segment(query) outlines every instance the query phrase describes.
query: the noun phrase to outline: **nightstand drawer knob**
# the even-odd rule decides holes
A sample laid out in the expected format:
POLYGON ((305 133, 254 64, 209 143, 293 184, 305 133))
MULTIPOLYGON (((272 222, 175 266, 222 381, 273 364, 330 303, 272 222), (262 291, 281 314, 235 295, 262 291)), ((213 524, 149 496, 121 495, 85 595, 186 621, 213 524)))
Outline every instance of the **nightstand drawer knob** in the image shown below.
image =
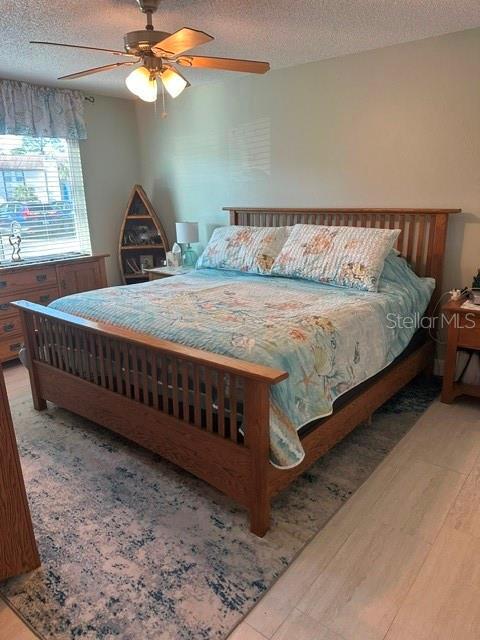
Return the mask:
POLYGON ((8 333, 9 332, 13 331, 15 327, 15 325, 10 323, 11 324, 5 324, 3 327, 4 332, 8 333))
POLYGON ((21 343, 14 343, 9 346, 10 351, 13 352, 18 352, 20 349, 22 345, 21 343))
POLYGON ((50 295, 47 294, 45 295, 40 296, 39 300, 41 304, 45 304, 49 302, 50 300, 50 295))
POLYGON ((9 308, 9 303, 2 303, 4 304, 0 304, 0 311, 7 311, 9 308))
POLYGON ((35 276, 37 277, 36 278, 37 282, 43 282, 47 280, 47 275, 45 274, 39 274, 35 276))
POLYGON ((7 287, 7 281, 0 281, 0 288, 4 288, 7 287))

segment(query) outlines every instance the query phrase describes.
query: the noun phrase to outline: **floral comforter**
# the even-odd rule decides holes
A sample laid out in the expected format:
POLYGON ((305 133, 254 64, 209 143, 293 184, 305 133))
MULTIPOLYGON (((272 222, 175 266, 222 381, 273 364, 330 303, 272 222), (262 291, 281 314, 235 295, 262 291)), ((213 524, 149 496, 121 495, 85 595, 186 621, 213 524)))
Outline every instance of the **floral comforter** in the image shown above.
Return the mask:
POLYGON ((109 323, 202 349, 286 370, 290 377, 272 388, 270 428, 271 462, 280 467, 296 466, 303 458, 304 454, 297 432, 300 427, 314 419, 330 414, 336 398, 384 368, 398 356, 408 344, 415 331, 411 322, 402 323, 401 318, 412 317, 425 311, 434 287, 434 280, 416 277, 403 259, 392 255, 387 258, 378 293, 366 292, 287 278, 252 275, 208 269, 199 270, 191 274, 135 285, 110 288, 73 295, 54 301, 51 307, 79 316, 109 323))

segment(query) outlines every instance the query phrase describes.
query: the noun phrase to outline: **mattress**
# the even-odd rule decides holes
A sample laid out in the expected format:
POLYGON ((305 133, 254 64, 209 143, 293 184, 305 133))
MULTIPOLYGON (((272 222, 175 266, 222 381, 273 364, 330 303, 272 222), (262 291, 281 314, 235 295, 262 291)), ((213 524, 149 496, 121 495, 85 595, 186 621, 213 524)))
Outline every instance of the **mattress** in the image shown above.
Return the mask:
POLYGON ((137 331, 190 346, 285 370, 289 373, 289 378, 271 388, 270 447, 272 463, 280 467, 293 467, 305 457, 299 435, 301 428, 331 413, 336 400, 392 363, 410 343, 416 328, 405 319, 421 317, 426 308, 434 287, 433 280, 415 276, 403 259, 395 257, 386 264, 377 294, 288 278, 261 276, 208 269, 199 270, 190 274, 146 283, 87 292, 56 300, 50 306, 68 313, 137 331))

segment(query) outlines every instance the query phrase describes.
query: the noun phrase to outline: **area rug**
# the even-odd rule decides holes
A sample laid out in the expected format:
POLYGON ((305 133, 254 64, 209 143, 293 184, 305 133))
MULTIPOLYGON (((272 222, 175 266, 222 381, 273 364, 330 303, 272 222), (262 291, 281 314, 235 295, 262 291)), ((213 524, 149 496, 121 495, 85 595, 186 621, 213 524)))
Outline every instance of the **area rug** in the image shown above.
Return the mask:
POLYGON ((42 414, 33 411, 29 397, 19 400, 12 408, 29 500, 43 566, 29 575, 0 583, 0 593, 44 640, 84 639, 89 640, 200 640, 225 638, 302 548, 355 491, 410 428, 438 393, 438 385, 418 379, 376 413, 372 425, 361 425, 274 501, 271 530, 263 540, 249 533, 245 512, 212 488, 156 456, 71 413, 52 406, 42 414))

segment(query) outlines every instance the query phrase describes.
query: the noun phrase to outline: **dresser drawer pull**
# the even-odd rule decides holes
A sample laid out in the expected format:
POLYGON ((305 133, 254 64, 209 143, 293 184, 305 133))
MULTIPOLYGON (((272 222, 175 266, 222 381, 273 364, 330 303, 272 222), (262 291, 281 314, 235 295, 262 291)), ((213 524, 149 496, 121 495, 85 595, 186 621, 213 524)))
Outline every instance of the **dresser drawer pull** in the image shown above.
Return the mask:
POLYGON ((9 345, 9 348, 11 352, 15 352, 19 351, 22 345, 21 343, 16 343, 9 345))
POLYGON ((7 311, 9 308, 9 303, 2 303, 4 304, 0 304, 0 311, 7 311))
POLYGON ((4 288, 7 287, 7 281, 0 281, 0 288, 4 288))
POLYGON ((36 278, 37 282, 43 282, 47 280, 47 274, 39 274, 35 276, 37 277, 36 278))
POLYGON ((45 304, 49 302, 50 300, 50 295, 46 294, 41 296, 40 296, 39 300, 41 304, 45 304))
POLYGON ((7 333, 13 331, 15 327, 15 325, 10 323, 11 324, 5 324, 3 327, 4 332, 7 333))

